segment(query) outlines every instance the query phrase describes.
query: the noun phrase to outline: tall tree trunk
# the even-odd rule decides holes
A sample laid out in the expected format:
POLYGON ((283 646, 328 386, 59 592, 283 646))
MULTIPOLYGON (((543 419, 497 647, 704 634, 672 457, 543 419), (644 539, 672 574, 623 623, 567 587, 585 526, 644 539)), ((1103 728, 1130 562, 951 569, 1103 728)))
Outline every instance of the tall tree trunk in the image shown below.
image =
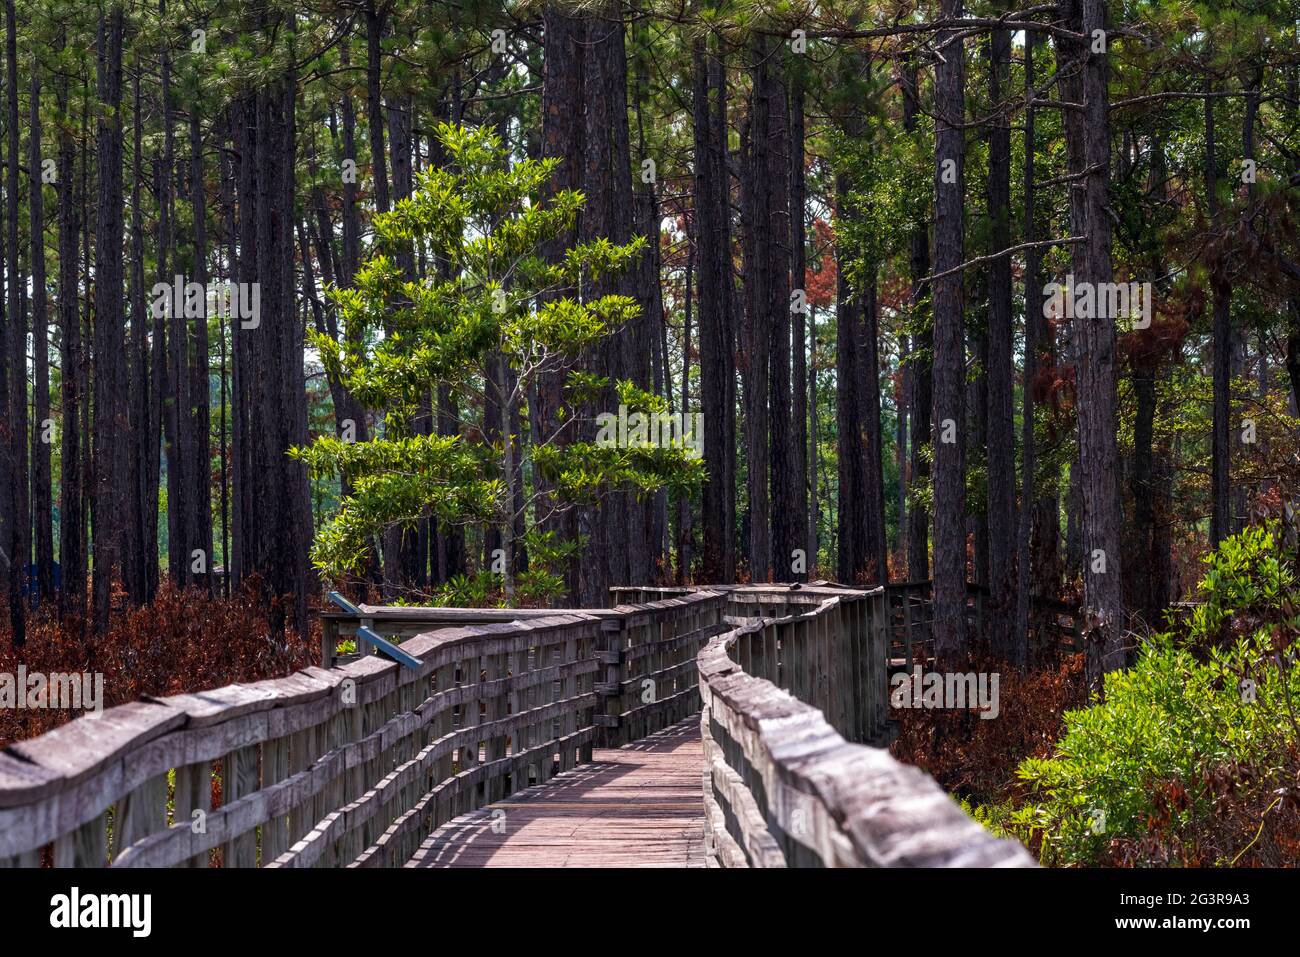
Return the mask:
POLYGON ((22 593, 31 551, 31 531, 29 511, 27 434, 28 414, 26 341, 27 325, 20 294, 24 282, 20 267, 19 226, 19 146, 16 26, 14 1, 6 0, 7 166, 6 170, 7 288, 8 405, 7 424, 11 473, 8 480, 10 509, 4 520, 10 525, 9 603, 13 646, 18 647, 25 643, 25 607, 22 593))
POLYGON ((726 129, 718 122, 725 108, 720 102, 716 113, 710 106, 710 92, 725 100, 725 85, 721 63, 701 39, 695 46, 693 84, 695 241, 699 259, 698 277, 700 378, 700 397, 704 421, 704 457, 707 474, 702 493, 703 550, 701 576, 709 583, 730 583, 734 577, 734 531, 729 504, 735 501, 728 469, 728 447, 734 448, 734 413, 731 384, 734 380, 729 288, 731 281, 729 218, 725 145, 726 129))
MULTIPOLYGON (((582 118, 585 20, 565 13, 557 3, 547 3, 543 12, 545 47, 542 105, 541 157, 561 160, 546 188, 548 197, 560 191, 582 188, 584 126, 582 118)), ((532 441, 538 445, 549 443, 567 444, 575 438, 564 428, 563 381, 560 373, 545 373, 539 378, 531 414, 532 441)), ((562 539, 573 540, 578 536, 578 515, 572 510, 558 511, 562 504, 555 498, 553 484, 543 476, 537 476, 539 527, 557 533, 562 539)), ((576 239, 576 228, 548 242, 541 251, 547 262, 558 262, 576 239)), ((579 560, 575 558, 564 572, 569 602, 579 602, 579 560)))
POLYGON ((749 507, 749 555, 751 578, 756 581, 789 578, 789 531, 778 510, 788 504, 786 456, 772 436, 788 436, 788 265, 781 236, 789 236, 786 172, 788 168, 784 92, 774 64, 774 44, 766 38, 757 38, 752 48, 752 86, 746 136, 746 165, 742 185, 745 238, 746 370, 745 393, 749 507))
POLYGON ((202 132, 198 101, 191 105, 189 123, 189 140, 191 156, 191 181, 190 188, 193 217, 193 281, 203 289, 203 306, 194 318, 191 366, 189 371, 191 412, 186 424, 193 434, 189 443, 192 454, 190 473, 194 515, 193 522, 195 535, 190 547, 202 551, 203 565, 207 572, 198 582, 204 590, 211 592, 213 556, 211 500, 210 395, 210 360, 207 309, 207 287, 209 277, 207 263, 207 203, 202 132))
MULTIPOLYGON (((219 411, 220 519, 223 566, 220 582, 223 596, 231 595, 231 426, 230 400, 231 370, 230 350, 233 345, 233 325, 237 320, 231 314, 233 310, 225 310, 220 317, 219 348, 219 411)), ((222 116, 219 141, 223 144, 218 156, 220 203, 222 211, 222 235, 224 258, 222 277, 226 283, 233 284, 237 275, 238 243, 235 202, 237 171, 233 150, 226 147, 232 140, 231 120, 235 110, 228 106, 222 116)))
MULTIPOLYGON (((1153 629, 1161 624, 1160 616, 1167 601, 1168 583, 1156 580, 1161 564, 1157 550, 1160 541, 1156 529, 1165 468, 1158 458, 1155 430, 1159 409, 1157 382, 1164 344, 1159 337, 1140 332, 1132 334, 1128 350, 1132 389, 1135 399, 1133 450, 1128 489, 1132 500, 1132 520, 1126 527, 1126 553, 1135 557, 1131 570, 1125 577, 1125 600, 1153 629)), ((1160 135, 1151 135, 1151 171, 1148 190, 1159 201, 1166 201, 1164 155, 1165 145, 1160 135)), ((1166 271, 1162 256, 1158 252, 1151 269, 1154 276, 1163 276, 1166 271)), ((1168 521, 1167 513, 1159 521, 1168 521)))
MULTIPOLYGON (((1123 666, 1124 607, 1122 594, 1121 515, 1118 475, 1115 358, 1115 330, 1113 320, 1076 320, 1074 326, 1082 538, 1084 567, 1084 630, 1087 637, 1087 677, 1092 688, 1099 689, 1104 672, 1123 666)), ((1061 11, 1069 29, 1088 39, 1056 37, 1061 58, 1080 72, 1062 85, 1067 100, 1083 104, 1080 110, 1065 110, 1065 129, 1072 174, 1081 177, 1083 187, 1071 208, 1071 234, 1087 238, 1073 247, 1075 281, 1090 282, 1094 291, 1111 282, 1109 196, 1110 148, 1106 53, 1090 53, 1092 38, 1105 29, 1105 0, 1062 0, 1061 11)))
POLYGON ((888 548, 885 519, 885 502, 881 421, 879 341, 877 274, 873 269, 864 282, 862 322, 857 331, 859 367, 856 387, 859 391, 864 454, 865 525, 863 537, 865 581, 870 584, 888 583, 888 548))
MULTIPOLYGON (((632 238, 632 193, 623 8, 621 0, 607 0, 587 21, 588 38, 583 61, 583 92, 585 103, 583 190, 587 199, 579 229, 582 242, 605 236, 613 244, 627 243, 632 238)), ((604 604, 610 585, 629 582, 630 569, 645 560, 632 550, 645 547, 641 536, 631 536, 631 529, 643 527, 642 508, 628 492, 609 493, 599 508, 583 510, 593 552, 600 557, 585 568, 580 594, 584 603, 604 604)), ((643 321, 638 319, 618 336, 605 339, 594 358, 597 368, 611 379, 628 378, 644 386, 648 373, 635 353, 643 339, 643 321)), ((588 294, 597 296, 610 293, 635 294, 634 278, 626 275, 617 278, 605 277, 589 284, 588 294)), ((617 409, 617 400, 611 387, 601 399, 606 409, 617 409)))
MULTIPOLYGON (((344 176, 342 188, 343 200, 341 219, 341 251, 339 279, 344 286, 350 286, 359 267, 360 253, 360 225, 358 193, 355 175, 344 176)), ((354 102, 349 90, 345 87, 340 106, 343 135, 343 160, 355 169, 357 165, 357 151, 355 139, 356 120, 354 102)), ((341 62, 345 67, 349 65, 348 46, 345 42, 340 48, 341 62)))
POLYGON ((260 285, 260 314, 256 323, 244 318, 233 323, 236 335, 236 408, 244 394, 247 407, 235 472, 235 497, 241 514, 235 551, 241 558, 240 575, 259 574, 262 599, 269 608, 272 633, 281 634, 290 623, 301 634, 305 634, 307 601, 313 587, 308 558, 311 534, 310 492, 305 467, 286 455, 289 448, 307 441, 306 389, 301 343, 304 332, 295 300, 294 238, 295 79, 292 73, 246 97, 244 113, 249 122, 237 128, 239 137, 241 240, 240 282, 260 285))
MULTIPOLYGON (((967 386, 968 434, 967 466, 979 470, 986 469, 989 438, 987 416, 988 396, 989 341, 986 327, 978 319, 969 331, 967 338, 967 350, 973 361, 973 374, 967 386)), ((989 543, 987 514, 984 507, 975 507, 967 517, 967 527, 970 544, 970 581, 988 587, 988 565, 989 543)), ((974 272, 971 277, 972 298, 977 304, 976 311, 983 311, 983 318, 987 318, 988 290, 987 272, 974 272)))
POLYGON ((42 171, 41 80, 39 63, 33 63, 30 81, 29 174, 30 258, 32 281, 33 384, 35 419, 32 435, 32 453, 36 568, 40 601, 49 601, 54 593, 53 566, 54 560, 51 456, 50 401, 48 322, 45 245, 45 221, 42 171))
MULTIPOLYGON (((639 185, 634 198, 635 231, 646 238, 647 246, 637 267, 638 299, 642 307, 642 314, 637 321, 640 356, 638 373, 644 386, 649 386, 652 372, 645 365, 656 350, 653 345, 665 321, 661 291, 660 210, 654 183, 639 185)), ((629 583, 649 583, 657 579, 659 559, 668 560, 662 553, 666 502, 662 492, 643 503, 637 503, 641 522, 630 529, 635 545, 630 554, 629 583)))
MULTIPOLYGON (((17 477, 13 449, 17 437, 12 427, 13 418, 10 379, 22 377, 17 369, 11 369, 14 351, 13 311, 0 295, 0 408, 5 412, 0 435, 0 560, 4 562, 6 598, 12 621, 19 626, 23 625, 21 602, 22 580, 21 558, 18 554, 18 514, 15 490, 17 477)), ((4 270, 9 262, 9 244, 2 224, 0 224, 0 270, 4 270)), ((15 650, 24 644, 25 636, 16 632, 11 638, 15 650)), ((17 164, 11 162, 11 166, 16 176, 17 164)), ((7 2, 6 13, 11 8, 7 2)))
POLYGON ((894 386, 895 420, 895 465, 898 479, 896 493, 897 524, 893 565, 897 575, 906 580, 907 529, 909 520, 908 511, 908 434, 911 369, 909 336, 905 327, 900 327, 897 332, 898 354, 898 371, 894 386))
MULTIPOLYGON (((1037 374, 1041 339, 1040 332, 1044 323, 1040 252, 1032 247, 1026 249, 1024 279, 1024 362, 1022 382, 1022 469, 1020 507, 1016 535, 1016 583, 1014 628, 1011 633, 1008 660, 1020 669, 1027 665, 1031 591, 1031 543, 1033 522, 1035 514, 1037 457, 1034 425, 1035 409, 1034 384, 1037 374)), ((1026 104, 1023 133, 1024 140, 1023 189, 1023 242, 1032 243, 1036 237, 1036 194, 1035 185, 1036 111, 1033 104, 1034 76, 1033 54, 1039 40, 1038 33, 1026 32, 1024 49, 1024 84, 1026 104)))
MULTIPOLYGON (((165 435, 168 427, 168 406, 169 387, 167 310, 152 310, 152 341, 148 347, 151 372, 148 385, 149 429, 144 463, 146 488, 145 509, 149 516, 147 567, 146 574, 151 595, 157 588, 161 577, 158 535, 158 517, 165 435)), ((159 282, 169 283, 167 258, 170 245, 170 207, 165 201, 163 164, 159 156, 154 154, 154 192, 159 198, 159 228, 156 249, 159 282)), ((173 507, 169 501, 167 510, 168 552, 170 566, 173 507)), ((169 477, 168 492, 173 488, 169 477)))
MULTIPOLYGON (((933 413, 935 431, 934 454, 934 557, 933 594, 935 657, 939 663, 957 660, 967 646, 965 613, 966 581, 965 434, 965 334, 962 274, 958 270, 963 258, 964 159, 964 53, 962 36, 950 28, 938 32, 936 46, 941 58, 935 69, 935 243, 933 297, 934 306, 933 413)), ((953 19, 960 15, 961 0, 942 0, 942 16, 953 19)))
POLYGON ((94 301, 95 308, 94 339, 95 356, 92 509, 94 622, 101 633, 108 625, 113 580, 121 565, 123 501, 119 479, 124 473, 126 447, 122 439, 125 389, 122 260, 123 220, 122 147, 121 107, 123 10, 115 5, 100 16, 97 50, 97 95, 100 106, 97 130, 98 201, 95 240, 94 301))
MULTIPOLYGON (((913 333, 912 352, 909 361, 909 430, 910 472, 909 483, 912 489, 925 488, 930 482, 929 448, 933 440, 931 433, 933 352, 934 338, 931 288, 923 280, 930 272, 929 229, 927 219, 923 214, 913 228, 910 255, 911 292, 910 297, 913 333)), ((907 553, 907 578, 913 582, 929 579, 929 514, 926 508, 914 503, 908 514, 907 553)), ((903 75, 903 128, 912 134, 917 128, 919 90, 915 64, 908 63, 903 75)))
POLYGON ((790 125, 790 250, 792 286, 805 294, 792 313, 792 357, 793 361, 791 391, 792 443, 790 473, 793 479, 791 491, 794 499, 787 505, 792 539, 805 553, 808 572, 813 571, 817 556, 808 521, 808 430, 807 353, 805 319, 809 309, 806 299, 806 250, 805 217, 806 201, 805 154, 804 78, 801 63, 793 63, 791 67, 789 107, 790 125))
POLYGON ((770 476, 769 516, 772 541, 771 567, 775 578, 786 582, 793 577, 793 553, 802 541, 802 527, 792 523, 796 484, 802 484, 790 448, 791 422, 791 395, 790 202, 789 187, 791 166, 787 96, 779 55, 770 57, 760 73, 766 104, 767 127, 764 131, 766 168, 754 168, 759 177, 760 196, 765 196, 758 223, 762 233, 758 241, 766 246, 765 298, 759 308, 768 315, 768 433, 770 476))
MULTIPOLYGON (((414 185, 413 172, 413 98, 407 94, 389 95, 386 108, 388 139, 391 155, 393 201, 398 202, 411 197, 414 185)), ((402 529, 400 559, 403 579, 420 587, 427 581, 429 546, 429 519, 421 519, 412 528, 402 529)), ((413 434, 427 435, 433 431, 430 402, 425 401, 407 424, 413 434)), ((417 280, 414 248, 405 243, 395 256, 396 264, 408 282, 417 280)))
MULTIPOLYGON (((663 373, 658 360, 665 320, 661 289, 661 214, 656 177, 642 176, 634 188, 633 226, 636 234, 645 237, 646 248, 636 267, 637 298, 641 305, 641 313, 625 342, 631 347, 627 354, 629 369, 644 388, 663 395, 663 373)), ((629 582, 648 583, 658 580, 661 567, 667 568, 667 556, 664 552, 667 498, 666 491, 660 490, 653 497, 630 502, 635 524, 629 526, 634 545, 629 554, 629 582)), ((643 105, 650 84, 646 65, 644 29, 634 26, 632 34, 635 52, 634 108, 638 134, 637 151, 641 162, 648 158, 643 105)))
POLYGON ((818 357, 816 307, 810 304, 809 317, 809 354, 808 397, 809 423, 808 464, 809 499, 808 521, 809 567, 814 568, 818 560, 820 546, 819 529, 820 506, 818 473, 819 465, 818 444, 819 428, 817 366, 818 357))
MULTIPOLYGON (((1025 600, 1027 616, 1029 597, 1057 597, 1061 574, 1060 551, 1060 529, 1059 474, 1045 475, 1045 482, 1032 502, 1033 514, 1029 541, 1028 596, 1025 600)), ((1026 305, 1026 319, 1034 321, 1037 356, 1034 369, 1035 378, 1039 367, 1050 368, 1056 364, 1056 355, 1054 331, 1043 310, 1041 255, 1036 249, 1026 251, 1026 283, 1032 278, 1034 301, 1026 305), (1028 272, 1032 264, 1034 273, 1028 272)), ((1025 80, 1028 99, 1033 99, 1032 51, 1027 54, 1025 80)), ((1024 382, 1031 401, 1037 384, 1027 371, 1024 382)), ((1044 45, 1045 35, 1034 33, 1030 35, 1035 47, 1044 45)), ((1032 185, 1033 171, 1026 167, 1025 182, 1032 185)), ((1026 200, 1035 196, 1032 187, 1027 185, 1026 200)), ((1022 499, 1021 509, 1029 508, 1028 500, 1022 499)), ((1027 124, 1026 136, 1030 136, 1033 131, 1027 124)), ((1031 472, 1029 476, 1030 481, 1037 479, 1031 472)), ((1027 228, 1034 225, 1027 219, 1027 228)))
MULTIPOLYGON (((94 485, 92 399, 92 355, 94 332, 92 321, 93 309, 92 268, 92 236, 96 219, 91 214, 91 171, 94 152, 88 149, 82 153, 79 206, 86 211, 81 220, 81 273, 86 291, 82 316, 82 340, 86 345, 80 372, 81 386, 78 392, 83 403, 80 416, 87 433, 81 447, 82 456, 81 473, 85 478, 81 511, 84 527, 82 532, 83 540, 90 541, 94 485)), ((82 142, 92 143, 90 70, 83 74, 81 127, 80 134, 82 142)), ((92 555, 88 545, 87 558, 92 555)))
MULTIPOLYGON (((82 468, 82 445, 84 441, 80 371, 84 364, 79 303, 78 248, 80 204, 76 201, 75 148, 71 124, 59 124, 56 175, 58 198, 58 246, 59 250, 58 313, 61 331, 60 360, 62 370, 61 393, 60 521, 59 552, 62 584, 59 606, 61 616, 83 616, 85 611, 87 563, 82 506, 86 478, 82 468)), ((69 109, 68 82, 60 77, 57 93, 59 113, 66 116, 69 109)))
MULTIPOLYGON (((684 307, 680 399, 677 411, 683 416, 683 422, 688 421, 686 417, 690 412, 690 394, 689 390, 694 311, 694 291, 695 265, 698 237, 698 212, 694 222, 688 220, 687 235, 687 259, 684 278, 684 307)), ((691 553, 691 516, 692 496, 687 491, 678 494, 676 548, 677 554, 676 581, 680 584, 687 584, 690 580, 693 557, 691 553)), ((671 393, 671 375, 668 374, 668 388, 671 393)), ((667 351, 665 347, 665 366, 667 366, 667 351)))
MULTIPOLYGON (((1212 313, 1212 450, 1211 473, 1211 545, 1216 546, 1232 533, 1230 468, 1231 446, 1229 436, 1232 371, 1233 367, 1233 339, 1231 325, 1231 289, 1221 253, 1210 274, 1212 313)), ((1223 225, 1217 193, 1216 138, 1213 91, 1207 74, 1204 99, 1205 149, 1204 164, 1206 196, 1210 225, 1218 242, 1223 225)))
MULTIPOLYGON (((859 384, 865 375, 862 348, 865 338, 861 332, 864 307, 862 297, 849 284, 845 261, 837 268, 836 309, 836 426, 839 443, 837 481, 837 533, 838 545, 837 578, 845 584, 865 583, 868 573, 867 529, 869 522, 866 472, 868 459, 866 425, 862 403, 865 393, 859 384)), ((836 175, 837 213, 842 217, 848 213, 850 184, 847 173, 842 171, 836 175)), ((846 248, 837 244, 837 253, 846 248)))
POLYGON ((127 594, 134 603, 144 603, 151 595, 148 576, 146 517, 149 513, 146 498, 146 464, 150 439, 148 390, 147 319, 149 305, 145 300, 142 196, 143 190, 141 69, 137 60, 132 77, 131 261, 129 278, 130 340, 125 360, 128 370, 127 419, 130 431, 125 495, 126 513, 123 570, 127 594))
POLYGON ((390 208, 390 198, 384 135, 384 112, 381 89, 381 43, 386 12, 379 0, 366 0, 365 11, 367 52, 366 75, 368 130, 371 155, 373 184, 376 208, 379 213, 388 212, 390 208))
MULTIPOLYGON (((191 451, 189 339, 184 298, 169 296, 166 308, 166 390, 163 398, 167 477, 168 533, 168 572, 173 583, 181 587, 190 582, 191 555, 197 533, 192 490, 193 455, 191 451)), ((178 282, 185 284, 175 246, 175 149, 170 54, 164 48, 161 66, 161 86, 163 137, 163 151, 159 172, 159 283, 171 291, 178 282)), ((162 14, 166 15, 165 1, 160 5, 162 14)))
MULTIPOLYGON (((1017 656, 1012 646, 1015 597, 1013 570, 1015 519, 1015 462, 1011 256, 1005 255, 991 261, 988 276, 989 303, 986 430, 988 434, 987 465, 988 580, 991 602, 985 625, 987 638, 995 652, 1010 661, 1017 656)), ((1011 145, 1010 120, 1002 100, 1010 95, 1011 36, 1008 30, 993 30, 989 38, 989 91, 991 106, 997 111, 989 139, 988 206, 993 220, 988 243, 995 252, 1011 247, 1010 213, 1011 145)))

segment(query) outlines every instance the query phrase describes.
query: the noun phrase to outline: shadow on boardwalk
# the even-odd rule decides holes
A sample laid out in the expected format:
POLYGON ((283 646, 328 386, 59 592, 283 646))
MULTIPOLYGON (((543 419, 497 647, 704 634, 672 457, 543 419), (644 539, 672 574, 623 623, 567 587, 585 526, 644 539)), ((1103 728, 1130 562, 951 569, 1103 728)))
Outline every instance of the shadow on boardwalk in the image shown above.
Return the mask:
POLYGON ((704 810, 701 789, 702 755, 698 715, 620 749, 596 749, 593 763, 559 775, 549 782, 450 821, 430 834, 406 867, 706 867, 703 832, 704 810))

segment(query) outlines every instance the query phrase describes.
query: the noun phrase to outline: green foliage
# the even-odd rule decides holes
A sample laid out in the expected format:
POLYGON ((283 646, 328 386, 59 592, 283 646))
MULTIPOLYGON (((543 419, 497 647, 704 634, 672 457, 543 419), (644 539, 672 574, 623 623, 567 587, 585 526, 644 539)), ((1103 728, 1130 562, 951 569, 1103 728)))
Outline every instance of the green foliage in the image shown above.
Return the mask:
POLYGON ((1300 626, 1300 591, 1275 527, 1252 527, 1225 541, 1207 559, 1208 571, 1200 586, 1206 602, 1193 613, 1188 635, 1158 634, 1142 648, 1135 668, 1106 675, 1103 702, 1065 714, 1066 730, 1051 759, 1026 759, 1017 773, 1030 789, 1031 801, 1013 811, 986 808, 982 816, 1029 842, 1041 837, 1041 856, 1046 864, 1097 864, 1113 840, 1138 840, 1158 821, 1173 836, 1206 825, 1216 810, 1215 771, 1246 767, 1258 786, 1277 785, 1285 755, 1299 738, 1293 704, 1300 693, 1300 672, 1288 651, 1300 626))
MULTIPOLYGON (((565 591, 563 573, 569 562, 580 550, 585 540, 563 540, 553 531, 540 531, 533 529, 525 535, 524 542, 529 554, 529 568, 518 575, 514 603, 526 606, 545 602, 565 591)), ((505 593, 503 575, 486 568, 473 574, 457 574, 437 589, 434 596, 434 604, 449 607, 505 607, 511 603, 505 593)))
MULTIPOLYGON (((536 527, 545 516, 517 507, 510 489, 543 475, 555 487, 555 508, 596 500, 613 487, 650 493, 665 487, 689 488, 703 479, 703 467, 680 448, 600 447, 582 434, 591 421, 575 412, 614 395, 633 410, 660 411, 662 400, 636 388, 575 369, 578 358, 640 314, 640 305, 628 295, 589 295, 593 283, 624 271, 645 249, 643 237, 621 247, 602 237, 556 251, 556 242, 572 234, 584 197, 572 190, 547 193, 558 159, 511 161, 490 128, 471 130, 443 124, 437 132, 448 162, 422 172, 417 193, 375 220, 376 243, 351 287, 327 290, 347 335, 308 334, 324 365, 364 406, 383 412, 382 431, 367 442, 346 443, 327 435, 295 453, 316 477, 341 473, 351 486, 336 515, 318 531, 312 559, 332 577, 361 572, 378 533, 431 517, 444 524, 483 522, 496 524, 509 544, 517 519, 536 527), (450 436, 419 435, 412 423, 438 383, 460 395, 462 408, 500 407, 511 422, 543 376, 564 382, 564 408, 558 433, 540 444, 509 442, 473 427, 450 436), (410 265, 415 250, 432 263, 426 277, 417 279, 410 265), (503 361, 512 375, 485 376, 484 369, 503 361)), ((502 584, 506 598, 542 600, 563 590, 556 564, 577 545, 530 533, 524 539, 540 557, 517 581, 508 569, 502 584)), ((449 583, 444 599, 457 605, 491 602, 497 581, 487 572, 449 583)))

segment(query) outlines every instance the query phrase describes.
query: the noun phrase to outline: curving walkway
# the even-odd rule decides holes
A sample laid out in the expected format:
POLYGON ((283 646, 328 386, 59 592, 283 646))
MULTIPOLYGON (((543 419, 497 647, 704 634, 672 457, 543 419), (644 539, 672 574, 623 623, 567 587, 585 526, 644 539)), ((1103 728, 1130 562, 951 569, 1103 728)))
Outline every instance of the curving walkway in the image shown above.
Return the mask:
POLYGON ((409 867, 706 867, 704 848, 704 808, 701 786, 703 759, 698 715, 619 749, 596 749, 593 762, 501 801, 454 819, 433 832, 405 866, 409 867))

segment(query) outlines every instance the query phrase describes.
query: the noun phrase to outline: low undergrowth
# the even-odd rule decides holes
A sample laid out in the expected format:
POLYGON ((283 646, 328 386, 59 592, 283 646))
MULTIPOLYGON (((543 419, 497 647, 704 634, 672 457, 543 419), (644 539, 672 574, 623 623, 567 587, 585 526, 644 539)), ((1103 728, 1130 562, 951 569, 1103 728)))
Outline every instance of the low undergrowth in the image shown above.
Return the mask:
POLYGON ((999 672, 999 716, 983 720, 974 709, 895 709, 892 713, 898 724, 898 736, 890 748, 895 757, 924 769, 946 790, 963 800, 979 804, 1004 802, 1016 792, 1015 772, 1021 761, 1032 756, 1046 757, 1064 728, 1064 712, 1084 704, 1082 655, 1072 655, 1057 665, 1020 673, 989 663, 972 663, 970 671, 999 672))
POLYGON ((1076 665, 1061 670, 1059 686, 1043 673, 1003 682, 1002 718, 983 722, 970 712, 905 712, 897 754, 926 768, 990 829, 1020 839, 1044 864, 1064 866, 1290 866, 1300 861, 1300 591, 1293 560, 1275 524, 1250 527, 1205 557, 1207 571, 1199 587, 1201 603, 1190 616, 1143 641, 1133 667, 1106 676, 1103 696, 1084 707, 1061 688, 1083 684, 1076 665))
MULTIPOLYGON (((6 611, 0 621, 0 675, 17 676, 20 664, 29 673, 102 673, 104 708, 136 700, 145 695, 162 696, 287 675, 318 661, 320 624, 314 622, 306 637, 290 631, 280 638, 272 636, 265 611, 250 591, 218 599, 196 589, 183 591, 164 583, 152 603, 115 614, 106 633, 97 637, 84 621, 58 619, 49 606, 33 611, 28 620, 26 644, 16 652, 11 645, 6 611)), ((80 710, 0 707, 0 745, 35 736, 82 715, 80 710)))

